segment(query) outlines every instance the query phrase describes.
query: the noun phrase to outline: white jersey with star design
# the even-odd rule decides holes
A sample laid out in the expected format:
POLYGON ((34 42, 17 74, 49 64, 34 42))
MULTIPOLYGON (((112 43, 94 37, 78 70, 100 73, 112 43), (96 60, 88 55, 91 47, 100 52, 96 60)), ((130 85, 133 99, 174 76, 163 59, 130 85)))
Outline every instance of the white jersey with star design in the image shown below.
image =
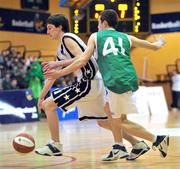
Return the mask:
MULTIPOLYGON (((65 33, 62 38, 61 43, 58 48, 57 53, 57 60, 66 60, 71 59, 75 57, 68 48, 66 44, 65 46, 64 39, 65 37, 70 38, 76 42, 79 46, 83 52, 84 52, 86 48, 86 44, 76 35, 72 33, 65 33)), ((92 56, 90 60, 89 60, 87 64, 78 71, 76 73, 78 80, 78 82, 81 78, 88 79, 94 79, 95 76, 98 70, 98 67, 96 62, 93 56, 92 56)))

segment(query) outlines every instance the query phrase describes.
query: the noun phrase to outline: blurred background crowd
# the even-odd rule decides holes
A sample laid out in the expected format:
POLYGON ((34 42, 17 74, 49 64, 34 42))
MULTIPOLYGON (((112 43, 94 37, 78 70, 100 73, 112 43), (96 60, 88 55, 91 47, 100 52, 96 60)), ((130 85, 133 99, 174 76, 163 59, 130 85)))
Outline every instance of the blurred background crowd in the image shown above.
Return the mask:
MULTIPOLYGON (((35 98, 38 98, 39 94, 42 89, 44 81, 44 78, 43 73, 41 68, 41 64, 37 57, 30 56, 28 57, 24 57, 21 53, 9 48, 9 49, 2 50, 0 53, 0 90, 6 90, 21 89, 25 89, 29 88, 32 89, 35 98)), ((70 76, 63 77, 58 79, 55 83, 53 87, 55 88, 58 87, 64 87, 73 83, 74 79, 74 77, 70 75, 70 76)))

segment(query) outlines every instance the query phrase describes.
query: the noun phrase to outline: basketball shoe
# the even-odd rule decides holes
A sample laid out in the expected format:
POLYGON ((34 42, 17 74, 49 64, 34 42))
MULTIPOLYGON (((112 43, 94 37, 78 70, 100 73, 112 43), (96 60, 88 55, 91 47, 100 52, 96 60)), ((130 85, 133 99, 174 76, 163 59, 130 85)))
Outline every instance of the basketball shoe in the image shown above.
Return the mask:
POLYGON ((128 153, 125 147, 126 146, 122 146, 118 144, 116 144, 112 146, 112 149, 109 154, 108 154, 104 156, 103 156, 101 160, 104 161, 111 161, 119 159, 126 158, 128 155, 128 153))
POLYGON ((49 143, 43 147, 35 150, 36 153, 41 155, 50 156, 61 156, 63 155, 62 144, 61 144, 58 142, 49 141, 51 142, 49 143))
POLYGON ((156 150, 157 147, 160 152, 160 156, 163 158, 164 158, 168 155, 167 154, 169 143, 169 136, 167 135, 163 135, 161 136, 157 136, 156 141, 153 143, 152 148, 154 150, 156 150))
POLYGON ((129 160, 135 160, 136 159, 151 149, 150 148, 144 141, 140 141, 134 145, 133 146, 133 147, 130 154, 126 159, 129 160))

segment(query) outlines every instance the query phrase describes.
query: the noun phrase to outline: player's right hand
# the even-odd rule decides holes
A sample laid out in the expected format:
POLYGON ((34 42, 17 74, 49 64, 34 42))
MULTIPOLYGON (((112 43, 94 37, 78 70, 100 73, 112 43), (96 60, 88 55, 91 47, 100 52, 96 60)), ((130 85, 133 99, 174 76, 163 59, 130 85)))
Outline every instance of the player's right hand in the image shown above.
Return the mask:
POLYGON ((48 62, 44 62, 40 65, 42 65, 42 68, 43 72, 48 72, 46 71, 50 70, 54 69, 58 67, 58 63, 55 61, 50 61, 48 62))
POLYGON ((159 37, 155 37, 156 42, 153 43, 159 48, 163 47, 165 44, 165 39, 160 35, 159 37))

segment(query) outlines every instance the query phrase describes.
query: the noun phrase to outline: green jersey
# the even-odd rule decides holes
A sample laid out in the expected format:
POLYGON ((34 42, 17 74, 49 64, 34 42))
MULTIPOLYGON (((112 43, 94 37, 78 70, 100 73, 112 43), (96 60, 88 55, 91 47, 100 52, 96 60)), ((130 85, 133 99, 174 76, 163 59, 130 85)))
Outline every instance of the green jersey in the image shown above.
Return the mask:
POLYGON ((130 54, 131 42, 129 38, 126 34, 119 32, 113 29, 105 29, 107 30, 102 30, 96 33, 96 37, 97 56, 97 61, 104 83, 107 88, 113 92, 120 94, 129 91, 136 91, 138 88, 138 80, 136 72, 130 58, 130 54))

